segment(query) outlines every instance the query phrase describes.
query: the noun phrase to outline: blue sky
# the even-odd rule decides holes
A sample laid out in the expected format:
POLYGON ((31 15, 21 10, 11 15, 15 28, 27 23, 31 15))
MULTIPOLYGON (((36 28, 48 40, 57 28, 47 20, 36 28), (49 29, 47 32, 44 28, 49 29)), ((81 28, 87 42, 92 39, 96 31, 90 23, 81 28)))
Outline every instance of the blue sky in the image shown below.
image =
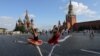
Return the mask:
MULTIPOLYGON (((30 17, 34 19, 34 23, 37 28, 42 29, 50 29, 53 25, 57 24, 59 20, 62 22, 65 20, 65 15, 66 15, 68 10, 67 5, 68 7, 69 0, 0 0, 0 27, 3 28, 8 28, 6 29, 10 30, 14 29, 16 21, 17 21, 20 16, 23 20, 24 18, 24 16, 23 16, 25 13, 26 9, 27 9, 30 16, 30 17)), ((94 20, 100 20, 100 10, 99 6, 100 4, 100 0, 94 0, 88 1, 90 0, 86 1, 88 0, 72 0, 72 4, 74 5, 74 9, 75 13, 77 16, 77 22, 89 21, 94 20)))

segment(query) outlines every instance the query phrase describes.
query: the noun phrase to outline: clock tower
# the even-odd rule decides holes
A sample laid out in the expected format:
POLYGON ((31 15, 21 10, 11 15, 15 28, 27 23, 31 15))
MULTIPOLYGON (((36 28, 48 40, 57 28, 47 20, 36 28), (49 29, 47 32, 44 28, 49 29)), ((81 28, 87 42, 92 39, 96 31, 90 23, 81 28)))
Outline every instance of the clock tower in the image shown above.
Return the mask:
POLYGON ((67 29, 73 29, 73 27, 76 22, 76 16, 73 11, 73 7, 72 2, 71 0, 70 1, 68 8, 68 14, 66 16, 66 23, 67 29))

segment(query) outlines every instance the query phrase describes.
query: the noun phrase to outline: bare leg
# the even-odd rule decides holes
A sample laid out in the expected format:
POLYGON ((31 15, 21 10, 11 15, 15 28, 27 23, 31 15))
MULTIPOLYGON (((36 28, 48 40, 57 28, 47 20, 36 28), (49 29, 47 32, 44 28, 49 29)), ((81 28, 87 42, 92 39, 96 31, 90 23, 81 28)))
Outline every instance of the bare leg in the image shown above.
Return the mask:
POLYGON ((38 49, 40 56, 43 56, 41 51, 39 47, 40 46, 36 46, 37 50, 38 49))
POLYGON ((51 56, 53 51, 56 46, 57 45, 54 45, 51 50, 48 56, 51 56))

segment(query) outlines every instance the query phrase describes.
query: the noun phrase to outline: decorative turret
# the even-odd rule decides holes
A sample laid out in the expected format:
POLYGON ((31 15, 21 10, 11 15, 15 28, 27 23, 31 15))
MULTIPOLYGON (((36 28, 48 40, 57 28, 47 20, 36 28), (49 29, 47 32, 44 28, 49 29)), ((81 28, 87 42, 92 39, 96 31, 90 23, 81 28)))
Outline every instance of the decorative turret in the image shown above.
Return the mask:
POLYGON ((21 23, 22 23, 22 21, 20 17, 19 16, 18 22, 21 23))
POLYGON ((63 22, 63 27, 66 28, 66 21, 63 22))
POLYGON ((58 24, 58 28, 60 28, 61 27, 61 23, 59 19, 58 24))
POLYGON ((25 18, 28 23, 29 21, 28 11, 26 9, 26 13, 25 18))
POLYGON ((31 19, 31 23, 33 23, 33 19, 31 19))
POLYGON ((31 21, 31 25, 33 29, 34 23, 33 24, 34 20, 33 19, 29 20, 31 21))
POLYGON ((59 19, 58 25, 62 26, 61 25, 61 23, 59 19))

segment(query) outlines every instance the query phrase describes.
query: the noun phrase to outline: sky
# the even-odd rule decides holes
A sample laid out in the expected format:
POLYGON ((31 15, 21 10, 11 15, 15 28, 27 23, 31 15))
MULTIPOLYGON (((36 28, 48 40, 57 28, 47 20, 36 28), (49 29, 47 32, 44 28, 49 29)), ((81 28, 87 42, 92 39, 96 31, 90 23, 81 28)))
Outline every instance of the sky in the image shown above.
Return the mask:
MULTIPOLYGON (((65 22, 65 18, 67 14, 68 10, 68 8, 69 0, 0 0, 0 28, 5 28, 9 30, 10 31, 14 29, 15 27, 15 25, 17 21, 19 18, 20 16, 22 20, 25 18, 25 12, 27 9, 30 17, 31 18, 34 20, 35 27, 36 27, 40 29, 50 29, 54 26, 52 25, 57 25, 59 20, 60 20, 62 24, 64 20, 65 22)), ((100 0, 90 0, 92 1, 88 0, 72 0, 73 8, 73 10, 77 17, 77 22, 91 21, 94 20, 100 20, 100 9, 99 4, 100 6, 100 0)))

